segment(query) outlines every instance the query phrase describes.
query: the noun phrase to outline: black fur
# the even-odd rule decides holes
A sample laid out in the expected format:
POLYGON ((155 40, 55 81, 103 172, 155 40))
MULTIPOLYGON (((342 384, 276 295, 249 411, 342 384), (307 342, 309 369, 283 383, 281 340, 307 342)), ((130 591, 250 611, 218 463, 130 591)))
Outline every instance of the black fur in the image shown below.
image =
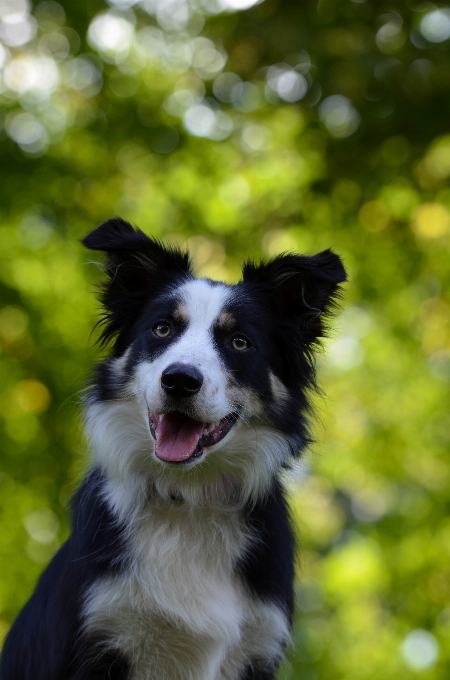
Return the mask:
POLYGON ((104 476, 99 469, 94 469, 79 488, 73 502, 72 534, 63 547, 58 551, 41 577, 34 593, 17 618, 6 639, 1 658, 0 673, 1 680, 105 680, 110 677, 119 680, 127 677, 126 664, 119 654, 101 653, 101 640, 88 640, 81 632, 81 608, 82 595, 100 577, 108 573, 114 573, 125 567, 126 555, 122 529, 100 495, 105 481, 104 476), (114 674, 108 675, 110 668, 114 670, 114 674))
POLYGON ((259 538, 238 564, 238 569, 252 593, 259 598, 274 601, 281 605, 292 623, 294 600, 293 588, 294 570, 294 554, 295 542, 289 516, 289 512, 280 482, 276 481, 269 496, 247 509, 246 522, 251 532, 259 538))

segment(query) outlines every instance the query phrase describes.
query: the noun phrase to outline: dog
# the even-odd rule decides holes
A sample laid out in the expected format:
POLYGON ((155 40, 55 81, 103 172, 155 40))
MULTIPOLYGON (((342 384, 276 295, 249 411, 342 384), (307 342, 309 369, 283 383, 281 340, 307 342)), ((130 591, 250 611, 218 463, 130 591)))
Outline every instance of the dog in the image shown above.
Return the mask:
POLYGON ((308 395, 315 386, 314 351, 324 333, 347 275, 340 258, 329 249, 313 256, 283 254, 267 262, 243 264, 243 279, 234 286, 193 276, 188 254, 152 239, 118 217, 99 226, 81 241, 89 249, 106 253, 106 279, 99 294, 104 311, 100 341, 110 352, 95 368, 85 406, 87 431, 93 453, 93 465, 74 497, 72 534, 42 574, 36 589, 7 636, 1 661, 1 680, 273 680, 289 639, 293 612, 294 535, 280 475, 308 444, 308 395))

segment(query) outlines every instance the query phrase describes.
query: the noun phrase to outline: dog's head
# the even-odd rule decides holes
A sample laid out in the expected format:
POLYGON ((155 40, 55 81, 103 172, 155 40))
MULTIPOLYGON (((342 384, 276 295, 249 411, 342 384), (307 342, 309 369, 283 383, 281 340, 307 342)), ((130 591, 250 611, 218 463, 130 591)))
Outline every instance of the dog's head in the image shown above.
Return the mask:
POLYGON ((314 385, 313 348, 326 329, 324 325, 346 276, 340 258, 328 250, 314 256, 282 255, 264 264, 245 263, 242 280, 236 286, 193 277, 188 255, 160 244, 120 219, 112 219, 97 228, 82 240, 87 248, 107 252, 107 281, 102 285, 101 299, 105 312, 101 342, 111 345, 111 355, 98 366, 87 410, 89 430, 99 462, 114 476, 125 480, 133 475, 151 480, 167 491, 174 487, 188 494, 188 489, 223 486, 245 487, 244 496, 256 495, 269 485, 275 471, 298 453, 307 441, 307 390, 314 385))

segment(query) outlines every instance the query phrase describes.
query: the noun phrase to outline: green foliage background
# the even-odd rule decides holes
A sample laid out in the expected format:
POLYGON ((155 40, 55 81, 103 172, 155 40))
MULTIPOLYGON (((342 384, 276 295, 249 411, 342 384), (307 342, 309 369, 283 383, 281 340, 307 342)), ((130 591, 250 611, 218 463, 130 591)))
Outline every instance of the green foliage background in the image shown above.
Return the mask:
POLYGON ((251 0, 117 0, 47 1, 30 7, 25 0, 0 0, 1 80, 0 288, 1 551, 0 608, 2 634, 28 597, 42 568, 68 534, 67 503, 87 464, 80 417, 82 388, 97 353, 91 334, 97 309, 92 285, 99 277, 98 266, 76 241, 102 220, 117 214, 159 238, 191 247, 199 274, 235 281, 244 257, 268 257, 285 250, 313 253, 330 246, 344 257, 350 275, 343 312, 319 362, 320 379, 328 398, 316 402, 320 414, 315 443, 289 487, 301 545, 298 574, 298 612, 291 651, 279 677, 308 680, 448 679, 450 664, 450 633, 449 406, 450 348, 449 247, 450 243, 449 8, 411 0, 267 0, 251 7, 251 0))

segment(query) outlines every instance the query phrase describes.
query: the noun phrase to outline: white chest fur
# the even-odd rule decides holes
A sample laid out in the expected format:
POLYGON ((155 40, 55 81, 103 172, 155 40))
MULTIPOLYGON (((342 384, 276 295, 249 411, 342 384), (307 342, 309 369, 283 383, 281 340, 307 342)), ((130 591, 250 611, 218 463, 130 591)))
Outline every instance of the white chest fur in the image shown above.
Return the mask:
POLYGON ((211 507, 191 507, 182 502, 169 502, 157 498, 138 516, 134 517, 129 537, 132 559, 124 571, 94 584, 86 599, 85 618, 87 631, 103 634, 113 647, 120 650, 131 663, 131 680, 237 680, 250 654, 270 658, 277 655, 288 636, 285 615, 274 605, 255 601, 248 595, 233 568, 248 542, 242 519, 236 511, 211 507))

